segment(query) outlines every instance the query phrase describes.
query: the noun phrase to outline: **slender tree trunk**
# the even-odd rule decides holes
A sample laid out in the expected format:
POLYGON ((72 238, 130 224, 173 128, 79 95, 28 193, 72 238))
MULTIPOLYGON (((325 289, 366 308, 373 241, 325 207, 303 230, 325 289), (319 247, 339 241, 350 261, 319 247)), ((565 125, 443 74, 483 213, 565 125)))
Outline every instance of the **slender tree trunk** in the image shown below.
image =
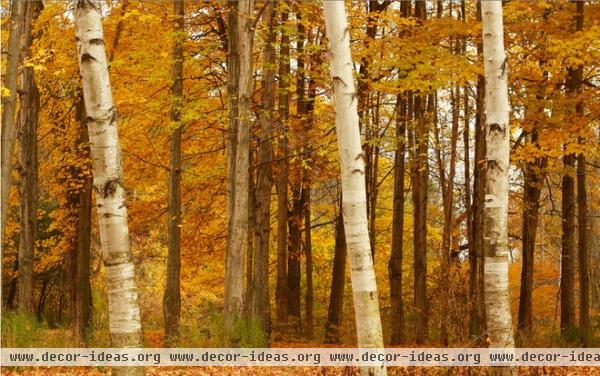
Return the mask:
MULTIPOLYGON (((425 117, 425 96, 421 93, 416 93, 414 99, 414 116, 416 120, 416 127, 414 131, 415 152, 411 167, 411 178, 413 190, 412 198, 413 204, 413 246, 414 292, 415 326, 415 336, 417 344, 425 344, 428 340, 428 311, 426 282, 427 270, 426 254, 427 250, 427 226, 428 178, 429 171, 428 160, 428 145, 429 133, 427 121, 425 117)), ((422 21, 426 19, 425 1, 415 1, 415 17, 422 21)))
MULTIPOLYGON (((313 275, 312 243, 311 228, 310 189, 309 182, 303 190, 304 198, 304 240, 305 248, 306 270, 306 287, 305 306, 306 328, 306 334, 308 339, 312 339, 313 333, 313 320, 314 298, 313 275)), ((305 171, 305 175, 309 172, 305 171)))
MULTIPOLYGON (((396 318, 392 321, 391 345, 398 345, 404 341, 404 304, 402 292, 402 282, 403 275, 402 270, 404 231, 404 214, 405 186, 404 182, 405 176, 406 130, 409 119, 413 115, 411 106, 412 96, 410 92, 397 95, 396 124, 396 145, 394 164, 394 186, 391 254, 388 266, 388 270, 390 285, 390 296, 392 316, 396 318)), ((407 19, 410 15, 410 2, 405 1, 401 3, 401 16, 407 19)))
POLYGON ((235 194, 236 190, 235 183, 236 154, 237 146, 238 118, 238 99, 240 66, 238 40, 237 36, 238 20, 235 2, 229 2, 229 11, 227 31, 227 68, 228 76, 227 81, 228 97, 228 113, 229 117, 228 122, 228 166, 227 173, 228 189, 227 193, 228 213, 228 234, 232 233, 231 226, 232 224, 231 217, 235 200, 235 194))
POLYGON ((562 180, 562 241, 560 290, 561 324, 561 336, 567 336, 568 332, 573 330, 575 323, 575 252, 574 248, 575 238, 575 209, 574 186, 574 179, 572 175, 575 168, 575 158, 573 154, 564 155, 563 162, 565 170, 562 180))
MULTIPOLYGON (((306 146, 303 142, 301 145, 301 158, 296 169, 297 175, 297 179, 292 186, 292 209, 289 214, 289 223, 290 239, 288 258, 288 287, 290 293, 288 297, 288 313, 292 321, 292 327, 298 337, 301 333, 302 326, 301 303, 301 279, 302 237, 302 225, 304 222, 304 217, 306 193, 304 185, 305 181, 304 176, 306 172, 303 166, 306 150, 306 146)), ((305 29, 301 19, 302 15, 299 10, 295 15, 298 20, 296 48, 297 52, 296 89, 296 104, 297 118, 298 122, 306 124, 307 109, 306 93, 305 88, 306 84, 305 59, 304 53, 305 29)), ((306 125, 303 128, 303 138, 306 139, 306 125)))
POLYGON ((483 228, 485 261, 484 274, 486 315, 490 347, 513 347, 514 343, 510 308, 508 278, 508 190, 509 150, 509 109, 507 78, 507 59, 504 48, 502 5, 501 1, 488 1, 481 3, 483 22, 483 45, 485 85, 485 128, 487 149, 486 156, 486 185, 484 209, 484 224, 483 228))
MULTIPOLYGON (((313 76, 311 77, 308 84, 307 111, 307 125, 305 135, 307 144, 305 154, 306 161, 304 169, 303 179, 304 193, 304 237, 305 249, 306 271, 306 288, 305 305, 306 327, 306 333, 309 340, 313 338, 314 320, 314 299, 313 266, 312 236, 311 215, 311 182, 312 148, 310 141, 309 129, 313 129, 315 123, 314 104, 316 97, 316 82, 313 76)), ((320 59, 315 57, 315 64, 320 63, 320 59)))
POLYGON ((51 276, 47 276, 43 281, 37 306, 36 311, 35 310, 37 321, 41 323, 43 320, 43 316, 46 299, 50 290, 51 285, 50 284, 51 276))
POLYGON ((590 275, 588 245, 588 234, 590 230, 588 223, 588 212, 586 183, 585 156, 581 153, 577 158, 577 186, 578 208, 578 250, 579 272, 580 294, 580 302, 579 321, 581 340, 583 346, 587 347, 590 343, 590 334, 592 331, 590 321, 590 275))
POLYGON ((234 328, 235 321, 244 311, 244 263, 248 229, 248 208, 249 164, 250 122, 252 71, 252 53, 253 35, 251 18, 254 5, 252 0, 236 3, 234 14, 237 18, 237 26, 236 33, 229 38, 237 38, 237 43, 239 58, 239 81, 237 101, 237 110, 238 122, 236 152, 235 151, 234 200, 230 220, 230 231, 228 238, 225 273, 225 301, 224 305, 225 319, 225 340, 231 345, 236 344, 239 333, 235 333, 234 328))
MULTIPOLYGON (((533 162, 527 162, 523 169, 524 179, 523 210, 522 219, 522 266, 520 292, 518 326, 519 335, 525 339, 531 338, 533 331, 533 305, 532 301, 535 254, 535 246, 539 217, 541 191, 547 162, 547 158, 536 157, 533 162)), ((526 118, 530 117, 533 122, 530 143, 539 149, 539 131, 542 127, 543 120, 539 121, 538 117, 543 119, 544 108, 541 104, 545 98, 544 91, 548 73, 544 71, 544 78, 537 86, 536 102, 533 118, 526 113, 526 118)), ((543 61, 540 61, 540 66, 543 67, 543 61)))
POLYGON ((339 211, 336 221, 335 234, 335 244, 330 295, 327 321, 325 329, 325 343, 330 344, 341 343, 340 332, 343 308, 346 264, 347 253, 344 224, 341 201, 339 211))
POLYGON ((165 332, 165 346, 176 347, 178 342, 181 304, 180 279, 181 260, 180 255, 181 223, 181 175, 182 171, 181 160, 181 145, 183 128, 181 122, 181 113, 183 102, 183 60, 184 26, 184 0, 173 0, 174 19, 174 32, 172 78, 172 85, 171 89, 173 102, 171 110, 171 119, 173 130, 171 136, 168 192, 168 252, 166 285, 163 300, 164 328, 165 332))
POLYGON ((120 17, 115 29, 115 33, 113 38, 112 45, 110 49, 108 61, 111 62, 113 61, 122 33, 123 29, 123 20, 128 8, 130 0, 121 0, 121 8, 120 17))
POLYGON ((268 33, 263 53, 263 69, 262 88, 259 147, 260 159, 258 170, 255 205, 256 209, 256 226, 255 230, 256 244, 253 262, 253 274, 250 305, 251 317, 260 327, 266 342, 260 345, 267 347, 269 343, 270 327, 270 313, 268 269, 269 265, 270 232, 271 193, 273 181, 272 171, 273 149, 271 140, 275 106, 275 46, 276 34, 274 12, 275 3, 268 2, 264 11, 263 19, 268 28, 268 33))
POLYGON ((428 339, 428 317, 426 284, 427 266, 426 260, 427 240, 426 234, 428 169, 428 132, 425 117, 425 101, 420 93, 414 96, 414 114, 416 122, 414 133, 416 153, 411 164, 411 178, 413 190, 412 198, 413 204, 413 234, 414 286, 415 336, 417 344, 425 344, 428 339))
MULTIPOLYGON (((37 231, 38 161, 37 132, 40 94, 35 79, 33 67, 24 67, 21 76, 21 82, 19 94, 20 98, 20 105, 18 117, 20 132, 20 226, 18 275, 19 273, 18 294, 18 306, 21 311, 33 314, 35 310, 35 306, 33 293, 34 289, 34 276, 33 265, 37 231)), ((30 48, 33 40, 32 29, 34 23, 43 6, 40 1, 27 1, 25 7, 25 18, 23 24, 22 60, 30 59, 31 54, 30 48)))
MULTIPOLYGON (((255 171, 258 166, 254 157, 254 151, 255 147, 251 141, 249 144, 249 157, 248 172, 249 176, 248 183, 248 220, 247 243, 245 262, 245 290, 244 294, 245 298, 248 303, 245 306, 246 313, 250 315, 250 304, 253 275, 253 271, 255 247, 255 238, 257 229, 256 222, 256 215, 257 210, 256 206, 255 171)), ((250 140, 255 136, 251 133, 250 133, 250 140)))
MULTIPOLYGON (((94 178, 104 264, 106 271, 106 282, 108 294, 109 322, 112 345, 116 347, 141 347, 141 327, 137 288, 127 222, 127 207, 125 203, 126 194, 123 185, 123 166, 117 131, 117 114, 112 97, 111 88, 106 61, 102 25, 98 4, 85 0, 79 0, 76 5, 75 18, 79 61, 90 140, 91 155, 93 163, 94 178)), ((113 372, 119 374, 143 374, 143 368, 133 367, 115 367, 113 372)))
MULTIPOLYGON (((377 124, 375 122, 371 123, 369 116, 371 95, 370 84, 371 80, 369 68, 369 58, 362 58, 359 70, 358 91, 357 97, 358 102, 359 126, 364 134, 365 176, 367 195, 367 215, 369 219, 368 223, 370 239, 370 245, 373 259, 375 255, 376 219, 375 207, 377 195, 377 176, 378 147, 373 145, 378 142, 375 138, 379 137, 377 124)), ((382 2, 371 0, 366 3, 367 9, 366 46, 374 40, 377 34, 379 14, 382 12, 390 5, 391 1, 387 0, 382 2)))
POLYGON ((292 201, 292 209, 288 215, 289 229, 288 270, 288 278, 287 282, 289 294, 287 298, 288 310, 288 316, 291 326, 295 335, 299 336, 301 332, 301 328, 302 324, 301 319, 301 252, 302 232, 301 225, 303 221, 302 213, 304 204, 303 201, 304 196, 297 189, 292 189, 293 195, 295 197, 292 201))
MULTIPOLYGON (((523 206, 522 229, 522 266, 519 307, 518 329, 524 337, 530 338, 533 330, 533 305, 532 300, 535 251, 535 245, 539 216, 541 189, 543 182, 543 174, 541 170, 545 165, 545 161, 541 158, 536 158, 534 162, 527 165, 524 171, 524 191, 523 206)), ((537 129, 533 129, 531 135, 531 143, 537 146, 539 137, 539 133, 537 129)))
MULTIPOLYGON (((463 86, 463 108, 464 114, 463 133, 464 161, 463 159, 464 173, 464 200, 466 232, 467 243, 470 249, 473 243, 472 222, 472 205, 471 182, 470 142, 470 137, 471 110, 469 100, 470 85, 468 83, 463 86)), ((461 0, 460 11, 460 18, 462 22, 466 22, 466 4, 465 0, 461 0)), ((465 55, 467 51, 467 37, 462 38, 461 50, 461 54, 465 55)))
MULTIPOLYGON (((287 323, 288 300, 287 269, 288 206, 288 160, 287 131, 289 112, 289 74, 290 68, 289 45, 289 37, 283 27, 281 39, 279 70, 279 138, 277 143, 278 147, 278 160, 277 164, 278 170, 276 186, 278 199, 277 208, 277 271, 276 290, 277 320, 284 328, 287 323)), ((288 18, 288 12, 284 9, 281 14, 281 24, 285 25, 288 18)))
POLYGON ((468 247, 470 248, 473 244, 472 207, 471 180, 470 144, 470 125, 471 117, 469 99, 469 86, 466 84, 463 88, 464 121, 463 128, 463 139, 464 153, 463 157, 464 175, 464 202, 465 212, 466 234, 468 247))
MULTIPOLYGON (((4 239, 7 214, 8 212, 8 199, 12 183, 13 156, 15 143, 17 136, 17 128, 15 116, 17 97, 17 79, 19 74, 18 69, 20 64, 21 42, 21 36, 23 32, 23 25, 27 1, 12 1, 10 8, 9 35, 7 50, 7 55, 6 72, 3 84, 8 91, 8 95, 2 98, 1 143, 1 183, 0 187, 1 195, 0 222, 1 230, 0 237, 4 239)), ((1 243, 2 251, 2 256, 4 249, 4 242, 1 243)))
MULTIPOLYGON (((475 121, 474 170, 472 214, 472 239, 469 243, 469 285, 470 307, 470 336, 481 339, 481 335, 485 330, 485 313, 483 279, 484 260, 483 249, 483 211, 485 192, 485 175, 486 141, 483 109, 485 85, 484 77, 479 74, 477 84, 477 91, 475 121)), ((477 2, 477 19, 481 22, 481 2, 477 2)), ((478 42, 477 49, 478 57, 482 58, 482 44, 478 42)))
POLYGON ((407 110, 407 94, 398 94, 397 100, 396 142, 397 146, 395 151, 394 170, 393 220, 392 223, 392 245, 390 258, 388 268, 390 287, 391 313, 393 318, 392 323, 391 345, 398 345, 402 343, 404 339, 404 311, 402 291, 402 273, 404 217, 404 199, 405 189, 404 185, 405 165, 406 134, 407 110))
MULTIPOLYGON (((590 272, 591 308, 596 311, 600 311, 600 239, 597 237, 589 237, 589 252, 590 272)), ((590 213, 589 224, 590 234, 593 234, 600 226, 600 211, 592 205, 589 207, 590 213)), ((595 166, 593 172, 597 174, 598 170, 595 166)), ((595 194, 590 197, 597 197, 595 194)))
MULTIPOLYGON (((561 337, 567 338, 576 325, 575 277, 575 180, 573 176, 575 172, 575 164, 576 156, 573 154, 566 154, 563 158, 564 169, 565 169, 562 179, 562 236, 561 243, 562 247, 561 260, 561 274, 560 295, 561 317, 561 337)), ((566 82, 567 90, 571 96, 575 97, 579 91, 583 77, 583 70, 581 66, 576 68, 569 68, 566 82)), ((576 24, 576 31, 583 29, 583 3, 577 3, 576 24)), ((583 113, 582 102, 576 103, 575 113, 579 116, 583 113)))
MULTIPOLYGON (((330 65, 336 114, 336 127, 338 136, 343 195, 342 199, 345 230, 350 263, 358 342, 360 348, 383 348, 383 340, 377 293, 377 289, 369 238, 366 205, 366 198, 364 153, 361 147, 355 88, 353 78, 349 33, 344 2, 324 2, 323 7, 331 60, 330 65)), ((388 374, 383 366, 373 366, 361 368, 361 374, 378 375, 388 374)))
MULTIPOLYGON (((582 153, 577 156, 577 193, 578 225, 578 253, 580 293, 579 324, 580 339, 582 344, 586 347, 590 345, 590 334, 592 330, 590 322, 590 275, 588 241, 588 235, 590 232, 588 221, 588 213, 586 179, 586 156, 582 153)), ((584 1, 577 2, 576 9, 576 31, 580 31, 583 29, 584 17, 584 1)), ((579 66, 574 74, 575 82, 573 83, 576 88, 577 95, 581 90, 581 83, 583 75, 583 67, 579 66)), ((578 118, 584 118, 584 109, 582 100, 578 100, 575 107, 575 111, 578 118)), ((580 137, 579 142, 583 141, 580 137)))
MULTIPOLYGON (((450 158, 448 170, 448 176, 446 177, 444 171, 445 166, 441 158, 439 158, 439 165, 443 194, 443 207, 444 217, 442 239, 442 286, 449 287, 450 280, 449 275, 451 265, 450 260, 452 244, 452 239, 454 199, 454 181, 456 169, 457 146, 459 126, 460 96, 460 91, 458 87, 451 89, 452 93, 451 97, 452 103, 452 124, 450 140, 450 158)), ((442 319, 441 336, 444 346, 448 346, 448 330, 450 323, 447 316, 442 319)), ((443 288, 443 293, 445 297, 444 301, 449 302, 449 297, 447 288, 443 288)))
MULTIPOLYGON (((73 250, 71 282, 73 285, 71 290, 72 312, 73 321, 72 327, 77 346, 82 347, 87 344, 92 317, 92 301, 90 279, 90 261, 92 206, 92 198, 93 178, 90 174, 83 177, 83 186, 75 198, 76 202, 75 207, 78 212, 77 237, 73 250)), ((90 155, 88 130, 86 124, 86 117, 83 98, 81 98, 78 111, 80 126, 80 132, 78 150, 80 158, 88 159, 90 155)), ((87 160, 85 165, 87 169, 91 167, 91 161, 87 160)), ((80 169, 77 174, 81 173, 80 169)))
POLYGON ((368 212, 369 230, 371 247, 373 258, 375 261, 376 237, 377 233, 376 229, 377 211, 378 183, 378 172, 380 152, 380 141, 381 137, 379 134, 379 116, 381 97, 380 92, 375 95, 376 103, 371 112, 373 114, 371 124, 371 137, 373 140, 375 145, 371 146, 371 154, 367 160, 370 162, 370 166, 366 166, 369 177, 369 185, 370 185, 368 197, 369 202, 368 205, 370 209, 368 212))
MULTIPOLYGON (((311 216, 311 180, 312 150, 310 130, 314 128, 315 122, 315 103, 317 86, 312 71, 310 76, 305 104, 305 125, 303 128, 304 147, 302 184, 303 188, 304 218, 304 235, 306 278, 305 305, 306 329, 306 337, 311 340, 313 335, 314 309, 313 262, 312 245, 311 216)), ((302 56, 302 60, 308 61, 311 68, 321 63, 320 56, 302 56)), ((314 38, 313 44, 316 46, 319 30, 314 38)), ((311 42, 311 29, 309 29, 309 34, 306 38, 311 42)), ((299 31, 303 33, 305 30, 303 24, 299 31)), ((307 70, 302 74, 307 77, 307 70)), ((300 8, 298 17, 300 20, 300 8)))

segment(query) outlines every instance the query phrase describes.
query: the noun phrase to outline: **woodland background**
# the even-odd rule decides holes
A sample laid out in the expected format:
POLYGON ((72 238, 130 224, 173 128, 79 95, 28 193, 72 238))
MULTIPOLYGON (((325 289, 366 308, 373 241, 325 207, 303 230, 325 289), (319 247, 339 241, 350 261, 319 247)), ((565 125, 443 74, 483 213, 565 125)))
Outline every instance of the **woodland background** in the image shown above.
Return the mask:
MULTIPOLYGON (((481 247, 482 163, 482 103, 481 24, 476 1, 347 1, 365 162, 369 224, 386 345, 483 346, 486 340, 481 294, 481 265, 476 251, 481 247), (415 286, 427 291, 415 295, 415 286)), ((181 156, 181 318, 176 343, 181 347, 219 346, 223 330, 224 261, 227 246, 228 44, 229 3, 185 0, 183 31, 174 31, 173 3, 169 1, 103 1, 105 42, 122 147, 131 237, 140 301, 145 346, 165 346, 162 296, 167 282, 169 177, 173 133, 181 132, 181 156), (172 95, 173 44, 182 40, 183 58, 182 97, 172 95), (180 119, 172 120, 172 106, 180 100, 180 119)), ((582 29, 576 28, 576 3, 564 1, 507 1, 503 5, 511 113, 511 149, 509 234, 511 252, 510 293, 518 346, 597 346, 600 323, 600 158, 600 2, 586 1, 582 29)), ((256 224, 259 169, 266 164, 273 169, 267 193, 271 206, 267 231, 269 304, 262 308, 270 324, 239 322, 239 345, 320 346, 327 342, 353 346, 356 340, 349 276, 344 273, 345 247, 340 217, 339 167, 321 3, 316 2, 274 1, 272 19, 264 21, 265 2, 254 4, 253 80, 250 168, 250 196, 247 289, 252 286, 252 255, 260 239, 256 224), (267 138, 260 125, 265 48, 273 47, 276 90, 273 94, 274 118, 267 138), (267 161, 260 151, 260 142, 270 142, 273 154, 267 161)), ((109 347, 106 296, 88 153, 81 121, 81 92, 71 1, 30 2, 39 8, 32 19, 31 46, 22 50, 20 70, 33 72, 39 95, 39 118, 33 143, 25 143, 23 128, 19 130, 3 246, 2 343, 8 347, 30 346, 61 347, 84 343, 91 347, 109 347), (72 259, 89 248, 90 319, 75 325, 73 306, 77 288, 72 259), (19 302, 18 249, 29 246, 35 250, 32 302, 19 302), (28 246, 23 239, 23 180, 38 179, 34 198, 36 238, 28 246), (37 153, 36 169, 23 167, 33 152, 37 153)), ((5 68, 10 3, 2 0, 2 61, 5 68)))

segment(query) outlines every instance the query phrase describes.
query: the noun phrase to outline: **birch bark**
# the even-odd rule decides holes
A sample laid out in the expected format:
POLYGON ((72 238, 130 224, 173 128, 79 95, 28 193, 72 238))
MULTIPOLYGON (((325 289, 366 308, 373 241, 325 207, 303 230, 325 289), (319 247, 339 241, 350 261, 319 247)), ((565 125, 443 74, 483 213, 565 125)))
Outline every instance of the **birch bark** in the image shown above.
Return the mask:
MULTIPOLYGON (((351 276, 358 342, 358 346, 364 348, 383 348, 383 340, 377 293, 377 289, 370 246, 366 208, 366 198, 364 153, 361 147, 355 87, 353 79, 353 68, 350 49, 350 39, 344 3, 337 1, 326 1, 323 5, 326 29, 331 59, 330 68, 336 112, 336 125, 341 170, 343 214, 351 276)), ((382 366, 373 366, 360 369, 363 375, 386 375, 386 369, 382 366)))
MULTIPOLYGON (((106 59, 102 24, 98 4, 89 0, 78 0, 76 4, 75 17, 77 48, 89 134, 91 155, 103 257, 106 274, 106 283, 108 294, 109 323, 112 345, 116 347, 141 347, 141 328, 137 286, 134 276, 134 265, 131 252, 127 218, 126 194, 123 184, 123 165, 117 130, 117 112, 113 101, 106 59)), ((142 374, 144 369, 132 367, 119 367, 112 371, 121 374, 142 374)))
POLYGON ((508 279, 508 240, 507 229, 508 195, 509 145, 509 108, 507 78, 507 59, 504 49, 502 5, 501 1, 485 1, 481 3, 483 25, 483 46, 485 89, 484 106, 485 110, 486 160, 486 185, 484 207, 484 224, 483 228, 485 264, 484 269, 485 301, 488 332, 491 347, 514 347, 514 342, 509 298, 508 279))

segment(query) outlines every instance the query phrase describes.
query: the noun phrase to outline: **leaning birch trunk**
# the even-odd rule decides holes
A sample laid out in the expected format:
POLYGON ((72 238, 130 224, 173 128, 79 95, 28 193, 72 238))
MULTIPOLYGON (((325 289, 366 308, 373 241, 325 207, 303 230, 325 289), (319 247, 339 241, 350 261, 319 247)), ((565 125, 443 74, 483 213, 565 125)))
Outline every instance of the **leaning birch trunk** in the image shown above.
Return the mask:
MULTIPOLYGON (((137 286, 134 276, 134 265, 131 252, 127 218, 126 194, 123 185, 123 165, 117 130, 117 113, 113 101, 106 59, 101 19, 98 4, 88 0, 79 0, 76 5, 75 17, 77 48, 89 134, 92 163, 103 258, 106 271, 106 283, 108 294, 109 322, 112 346, 117 347, 141 347, 141 328, 137 286)), ((124 367, 112 370, 120 374, 141 373, 143 369, 124 367)))
MULTIPOLYGON (((331 60, 330 67, 336 113, 336 127, 341 169, 343 215, 350 268, 357 332, 358 346, 362 348, 383 348, 383 339, 376 284, 367 223, 364 155, 361 146, 355 88, 353 80, 353 68, 350 49, 350 38, 344 3, 339 1, 325 1, 323 7, 331 60)), ((381 366, 363 367, 360 373, 371 375, 386 375, 386 369, 381 366)))
POLYGON ((487 149, 486 156, 486 186, 484 206, 484 224, 483 228, 485 264, 484 269, 485 304, 490 347, 514 347, 512 323, 509 296, 508 273, 508 242, 507 229, 509 150, 509 108, 507 78, 507 59, 504 49, 502 5, 501 1, 481 1, 483 21, 483 49, 485 84, 485 99, 484 103, 485 119, 485 129, 487 149))

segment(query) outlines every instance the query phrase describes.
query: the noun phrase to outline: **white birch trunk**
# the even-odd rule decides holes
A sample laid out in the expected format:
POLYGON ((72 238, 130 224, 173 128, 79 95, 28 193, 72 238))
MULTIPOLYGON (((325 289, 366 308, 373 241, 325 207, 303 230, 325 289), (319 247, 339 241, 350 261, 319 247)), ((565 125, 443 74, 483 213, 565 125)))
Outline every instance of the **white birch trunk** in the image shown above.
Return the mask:
MULTIPOLYGON (((97 4, 89 0, 79 0, 76 4, 75 17, 77 48, 89 134, 97 206, 103 259, 106 272, 106 283, 108 294, 109 322, 112 345, 116 347, 141 347, 141 328, 137 286, 135 281, 127 218, 126 193, 123 187, 123 165, 117 130, 117 112, 113 102, 107 66, 101 17, 97 4)), ((125 371, 126 367, 122 367, 118 372, 125 371)))
POLYGON ((502 5, 502 1, 481 1, 483 28, 483 50, 485 85, 485 131, 487 148, 486 185, 484 209, 484 249, 485 261, 484 271, 485 303, 490 347, 513 347, 514 345, 509 296, 508 273, 508 245, 507 224, 508 202, 509 140, 509 106, 507 80, 507 59, 504 48, 502 5))
MULTIPOLYGON (((341 168, 342 196, 343 213, 351 277, 358 342, 360 348, 383 348, 383 341, 376 282, 371 253, 366 208, 366 198, 364 154, 361 145, 356 93, 353 78, 353 68, 350 49, 350 38, 345 9, 344 1, 324 1, 323 5, 326 29, 331 59, 330 66, 336 114, 336 127, 341 168)), ((386 375, 386 369, 382 367, 366 367, 361 370, 361 374, 378 375, 386 375)))

